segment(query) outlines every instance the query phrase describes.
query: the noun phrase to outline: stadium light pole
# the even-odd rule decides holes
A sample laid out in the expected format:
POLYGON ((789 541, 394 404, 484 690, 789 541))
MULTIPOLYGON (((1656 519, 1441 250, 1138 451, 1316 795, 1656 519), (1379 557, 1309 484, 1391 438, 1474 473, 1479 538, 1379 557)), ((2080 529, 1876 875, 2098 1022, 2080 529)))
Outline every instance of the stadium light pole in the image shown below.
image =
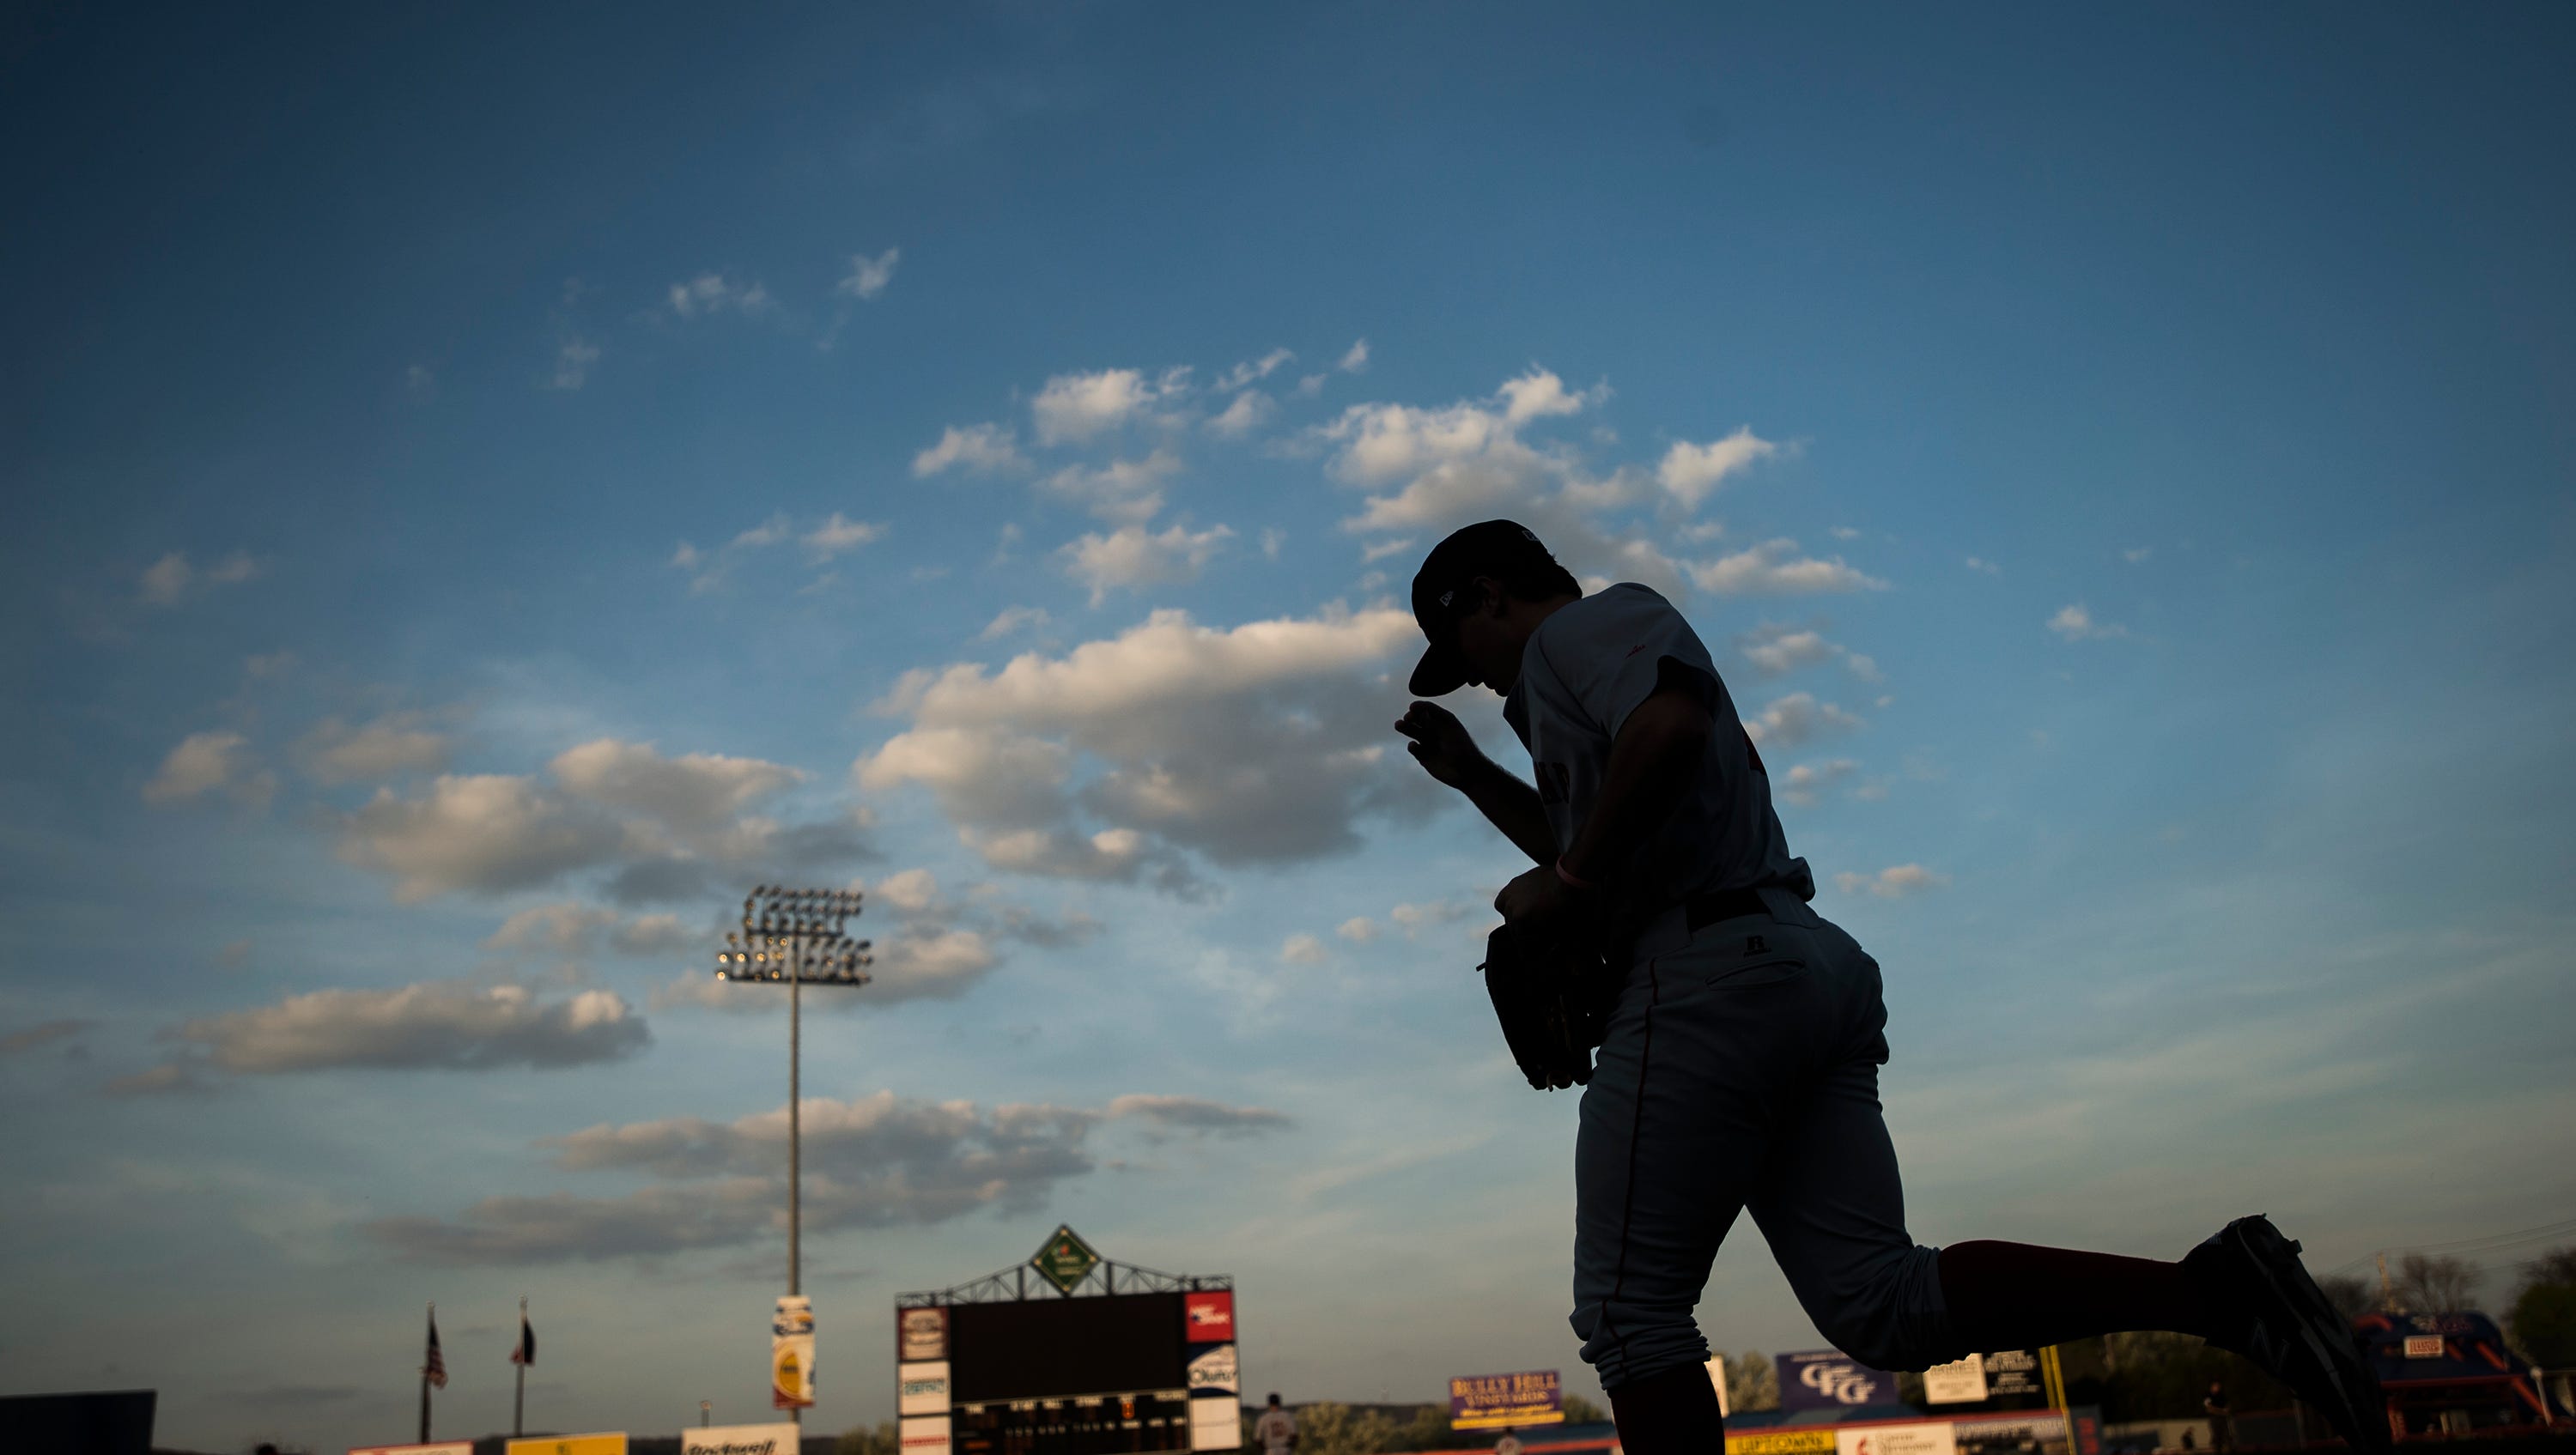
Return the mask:
MULTIPOLYGON (((792 889, 762 884, 744 899, 740 930, 726 934, 726 949, 718 954, 717 979, 743 983, 787 983, 790 1002, 789 1190, 789 1295, 801 1295, 801 985, 809 983, 857 988, 872 979, 859 968, 872 963, 869 940, 850 940, 843 931, 847 920, 861 912, 862 894, 849 890, 792 889)), ((791 1418, 801 1427, 802 1407, 791 1410, 791 1418)))

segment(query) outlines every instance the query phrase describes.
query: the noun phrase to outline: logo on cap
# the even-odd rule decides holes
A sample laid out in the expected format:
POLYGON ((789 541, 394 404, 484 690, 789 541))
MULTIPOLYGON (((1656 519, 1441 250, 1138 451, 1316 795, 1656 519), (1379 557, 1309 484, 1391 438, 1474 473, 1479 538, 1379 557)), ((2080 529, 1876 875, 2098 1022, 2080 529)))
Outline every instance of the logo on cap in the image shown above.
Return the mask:
POLYGON ((1438 598, 1438 604, 1445 608, 1450 605, 1456 593, 1452 590, 1441 594, 1438 598))

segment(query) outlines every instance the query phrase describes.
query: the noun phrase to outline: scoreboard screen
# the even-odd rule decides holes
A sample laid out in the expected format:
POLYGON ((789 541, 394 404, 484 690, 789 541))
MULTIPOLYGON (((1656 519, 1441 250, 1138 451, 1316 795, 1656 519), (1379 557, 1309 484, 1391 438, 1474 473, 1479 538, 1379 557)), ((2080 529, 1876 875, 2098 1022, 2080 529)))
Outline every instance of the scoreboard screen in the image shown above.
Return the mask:
POLYGON ((1186 1390, 1188 1385, 1183 1295, 1175 1292, 963 1304, 951 1306, 952 1398, 957 1404, 1186 1390))
POLYGON ((1112 1452, 1233 1452, 1240 1444, 1240 1374, 1232 1289, 1195 1286, 1176 1291, 927 1303, 909 1295, 897 1304, 897 1386, 903 1455, 1108 1455, 1112 1452))

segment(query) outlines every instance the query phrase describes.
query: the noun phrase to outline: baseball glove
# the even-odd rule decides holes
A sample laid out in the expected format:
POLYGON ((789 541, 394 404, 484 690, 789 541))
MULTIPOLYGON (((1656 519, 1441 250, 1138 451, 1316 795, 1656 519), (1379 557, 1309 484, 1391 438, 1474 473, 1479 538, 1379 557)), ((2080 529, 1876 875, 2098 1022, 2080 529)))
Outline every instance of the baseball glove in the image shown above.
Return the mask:
POLYGON ((1489 933, 1486 957, 1480 968, 1509 1048, 1533 1088, 1551 1090, 1588 1083, 1592 1074, 1592 1050, 1600 1044, 1608 1010, 1610 975, 1598 940, 1576 925, 1546 928, 1507 922, 1489 933))

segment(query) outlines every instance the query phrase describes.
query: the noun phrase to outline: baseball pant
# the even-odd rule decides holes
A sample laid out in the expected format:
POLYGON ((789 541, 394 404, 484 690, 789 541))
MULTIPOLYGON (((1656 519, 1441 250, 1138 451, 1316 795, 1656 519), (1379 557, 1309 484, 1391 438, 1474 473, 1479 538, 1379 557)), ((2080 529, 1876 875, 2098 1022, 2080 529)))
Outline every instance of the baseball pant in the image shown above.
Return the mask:
POLYGON ((1773 916, 1724 919, 1689 932, 1676 909, 1642 932, 1580 1109, 1573 1326, 1605 1389, 1709 1358, 1709 1347, 1693 1318, 1716 1251, 1741 1209, 1749 1209, 1806 1312, 1833 1346, 1865 1365, 1912 1370, 1959 1357, 1942 1298, 1936 1249, 1916 1246, 1905 1231, 1899 1171, 1877 1095, 1877 1070, 1888 1058, 1880 969, 1850 936, 1785 891, 1763 890, 1773 916))

